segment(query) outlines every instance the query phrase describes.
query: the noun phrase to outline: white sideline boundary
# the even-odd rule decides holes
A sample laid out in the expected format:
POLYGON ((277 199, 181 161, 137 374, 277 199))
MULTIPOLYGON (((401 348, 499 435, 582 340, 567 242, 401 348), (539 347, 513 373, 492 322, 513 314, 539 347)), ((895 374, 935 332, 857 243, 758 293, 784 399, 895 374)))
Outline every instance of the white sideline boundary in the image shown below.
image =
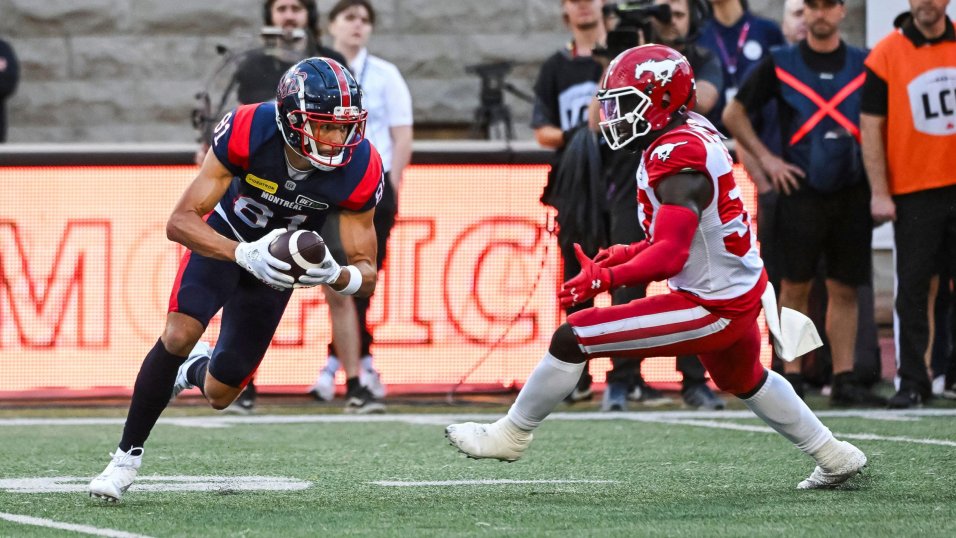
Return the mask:
MULTIPOLYGON (((187 417, 175 417, 160 419, 159 424, 198 428, 225 428, 246 425, 311 424, 334 423, 402 423, 412 425, 441 426, 464 421, 492 422, 500 417, 501 413, 489 414, 462 413, 455 414, 323 415, 254 415, 250 416, 218 415, 187 417)), ((600 421, 623 420, 763 433, 774 433, 771 429, 762 425, 738 424, 731 420, 757 419, 750 410, 718 411, 672 411, 604 413, 600 412, 561 412, 550 415, 547 421, 600 421)), ((881 421, 917 421, 923 418, 938 417, 956 417, 956 409, 915 409, 898 411, 876 410, 824 410, 815 413, 821 418, 857 418, 881 421)), ((121 418, 85 418, 0 418, 0 427, 49 426, 97 426, 106 425, 121 426, 125 420, 121 418)), ((946 439, 916 438, 901 436, 886 436, 873 433, 834 433, 841 438, 956 447, 956 441, 946 439)))
POLYGON ((591 480, 583 479, 579 480, 571 479, 530 479, 526 480, 510 479, 480 479, 476 480, 453 480, 431 481, 394 481, 382 480, 369 482, 370 484, 388 487, 400 487, 461 486, 486 485, 524 485, 547 484, 604 484, 615 483, 618 481, 610 480, 591 480))
POLYGON ((97 536, 113 538, 151 538, 145 535, 105 528, 101 528, 85 525, 66 523, 44 518, 40 518, 15 514, 0 512, 0 519, 6 520, 14 523, 62 530, 97 536))

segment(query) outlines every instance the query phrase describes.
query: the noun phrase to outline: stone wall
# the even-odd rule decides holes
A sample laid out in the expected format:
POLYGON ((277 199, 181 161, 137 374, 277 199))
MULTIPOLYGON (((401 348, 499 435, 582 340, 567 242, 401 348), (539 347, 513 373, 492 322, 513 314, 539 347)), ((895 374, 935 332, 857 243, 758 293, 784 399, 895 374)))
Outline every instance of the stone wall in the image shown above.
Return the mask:
MULTIPOLYGON (((10 142, 94 143, 99 142, 190 142, 196 137, 188 119, 197 93, 220 58, 214 50, 218 43, 238 50, 253 43, 261 21, 261 0, 201 0, 193 3, 129 0, 0 0, 0 34, 14 45, 23 68, 19 90, 8 103, 10 142)), ((559 0, 374 0, 379 22, 370 45, 372 52, 399 65, 411 88, 420 135, 428 132, 428 124, 468 124, 478 103, 478 77, 464 73, 465 65, 497 60, 517 62, 508 80, 519 88, 529 92, 540 62, 569 38, 561 21, 559 0)), ((864 0, 848 0, 849 15, 844 30, 852 44, 863 44, 864 0)), ((520 139, 529 137, 530 106, 511 95, 507 97, 520 139)), ((752 10, 779 21, 783 0, 749 0, 752 10)), ((319 0, 323 20, 334 0, 319 0)))

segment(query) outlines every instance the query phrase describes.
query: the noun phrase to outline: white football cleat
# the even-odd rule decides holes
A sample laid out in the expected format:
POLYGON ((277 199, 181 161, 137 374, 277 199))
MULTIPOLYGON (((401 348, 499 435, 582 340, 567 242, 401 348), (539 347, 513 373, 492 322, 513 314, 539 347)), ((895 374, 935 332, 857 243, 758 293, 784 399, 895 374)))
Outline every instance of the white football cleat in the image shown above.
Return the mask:
POLYGON ((511 462, 519 460, 533 439, 533 433, 522 430, 513 425, 506 416, 496 422, 491 424, 480 424, 472 422, 450 425, 445 428, 445 435, 450 443, 467 456, 474 459, 491 458, 511 462))
POLYGON ((195 387, 187 379, 187 373, 189 368, 199 359, 205 357, 211 357, 211 348, 209 343, 205 341, 198 341, 189 354, 186 361, 179 367, 171 395, 171 400, 177 397, 182 391, 195 387))
POLYGON ((132 485, 141 465, 144 449, 140 447, 133 447, 128 452, 124 452, 118 448, 111 454, 112 460, 101 474, 92 480, 89 485, 89 494, 91 498, 99 499, 109 502, 119 502, 124 492, 132 485))
POLYGON ((842 484, 852 477, 861 472, 867 461, 865 454, 851 443, 834 440, 829 443, 834 443, 831 447, 827 447, 818 459, 818 465, 810 476, 797 485, 797 489, 829 489, 834 488, 842 484))
POLYGON ((323 401, 330 401, 334 399, 335 391, 335 383, 334 374, 323 369, 320 373, 316 382, 310 389, 309 392, 316 400, 323 401))
POLYGON ((381 377, 378 371, 372 368, 366 369, 363 368, 360 373, 360 383, 368 389, 372 396, 376 399, 383 399, 387 393, 387 388, 381 381, 381 377))

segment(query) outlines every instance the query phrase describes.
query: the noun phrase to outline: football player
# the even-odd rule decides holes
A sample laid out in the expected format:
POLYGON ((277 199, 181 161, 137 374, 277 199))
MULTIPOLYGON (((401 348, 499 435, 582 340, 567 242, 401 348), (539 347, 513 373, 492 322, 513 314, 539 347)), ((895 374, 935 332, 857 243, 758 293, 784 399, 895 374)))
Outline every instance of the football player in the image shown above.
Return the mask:
MULTIPOLYGON (((140 466, 147 436, 172 397, 188 387, 197 386, 213 408, 224 409, 234 400, 259 366, 290 298, 292 288, 324 284, 345 295, 370 295, 376 284, 376 236, 373 224, 374 208, 383 190, 383 166, 377 150, 363 137, 367 114, 359 87, 349 70, 330 58, 310 58, 293 65, 280 80, 275 101, 240 106, 226 114, 213 131, 208 152, 198 174, 177 203, 167 223, 167 236, 188 249, 180 265, 171 295, 165 330, 147 355, 138 374, 122 438, 107 468, 89 484, 90 496, 116 502, 132 483, 140 466), (269 254, 270 241, 287 229, 320 230, 330 208, 341 208, 341 237, 350 264, 342 267, 327 253, 323 263, 295 281, 284 272, 291 267, 269 254), (221 308, 223 312, 219 340, 210 358, 197 344, 209 321, 221 308)), ((358 371, 349 380, 350 395, 373 400, 358 382, 358 371)))
POLYGON ((865 454, 852 444, 835 439, 782 376, 761 366, 759 359, 761 339, 757 321, 763 299, 771 303, 766 277, 732 171, 732 161, 719 133, 707 120, 691 111, 695 104, 695 81, 687 59, 663 45, 646 45, 624 51, 610 64, 599 90, 602 132, 612 150, 642 150, 642 160, 637 173, 638 218, 648 240, 628 245, 613 245, 590 259, 577 249, 582 271, 563 285, 558 297, 563 307, 583 302, 608 289, 667 280, 671 292, 609 307, 594 307, 575 312, 555 331, 548 351, 530 375, 506 416, 491 424, 464 423, 447 426, 446 435, 451 444, 470 457, 513 461, 519 459, 532 441, 532 432, 574 387, 588 359, 611 355, 639 357, 698 355, 718 387, 739 397, 760 418, 816 461, 816 469, 796 487, 802 489, 835 487, 859 472, 866 463, 865 454))

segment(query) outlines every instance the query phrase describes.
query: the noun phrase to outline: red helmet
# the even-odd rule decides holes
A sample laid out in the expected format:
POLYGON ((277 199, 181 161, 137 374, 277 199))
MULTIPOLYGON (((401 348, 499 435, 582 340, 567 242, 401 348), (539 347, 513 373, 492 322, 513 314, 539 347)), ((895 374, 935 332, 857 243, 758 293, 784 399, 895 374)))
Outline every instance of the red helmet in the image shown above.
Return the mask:
POLYGON ((610 147, 616 151, 637 139, 667 126, 678 116, 685 116, 696 104, 696 86, 692 69, 686 58, 676 51, 664 45, 650 44, 628 49, 611 61, 597 95, 601 105, 601 130, 610 147))

